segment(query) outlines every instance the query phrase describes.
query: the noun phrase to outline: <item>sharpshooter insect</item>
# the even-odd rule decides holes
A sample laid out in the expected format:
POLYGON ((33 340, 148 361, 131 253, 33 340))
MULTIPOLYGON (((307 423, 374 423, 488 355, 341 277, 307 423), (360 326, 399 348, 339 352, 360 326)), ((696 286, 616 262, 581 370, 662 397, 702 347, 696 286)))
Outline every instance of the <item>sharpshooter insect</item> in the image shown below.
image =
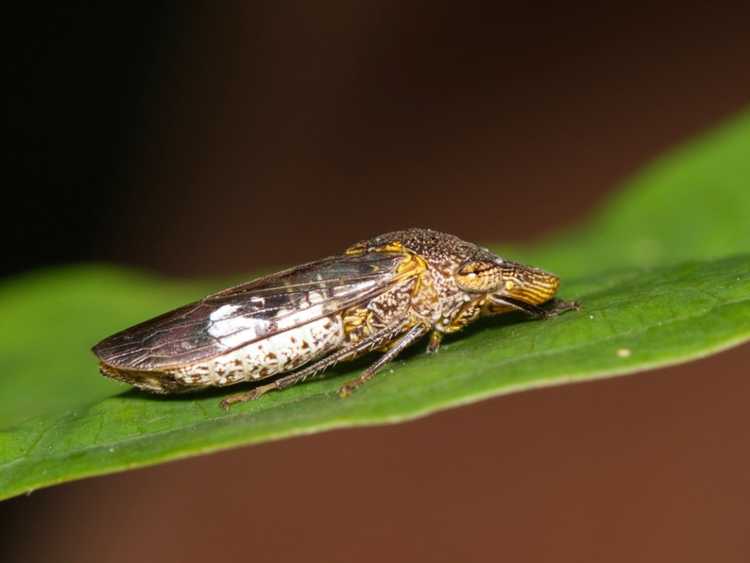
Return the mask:
POLYGON ((578 307, 577 303, 553 299, 559 285, 558 276, 504 259, 476 245, 442 232, 416 228, 382 235, 353 245, 343 254, 308 263, 225 290, 110 336, 92 348, 104 375, 153 393, 177 393, 250 381, 263 382, 253 388, 222 400, 221 407, 257 398, 271 390, 284 389, 322 372, 328 367, 378 349, 384 352, 357 378, 340 387, 340 396, 347 396, 418 339, 430 333, 427 352, 437 352, 444 335, 458 331, 481 316, 496 315, 519 309, 535 318, 546 318, 578 307))

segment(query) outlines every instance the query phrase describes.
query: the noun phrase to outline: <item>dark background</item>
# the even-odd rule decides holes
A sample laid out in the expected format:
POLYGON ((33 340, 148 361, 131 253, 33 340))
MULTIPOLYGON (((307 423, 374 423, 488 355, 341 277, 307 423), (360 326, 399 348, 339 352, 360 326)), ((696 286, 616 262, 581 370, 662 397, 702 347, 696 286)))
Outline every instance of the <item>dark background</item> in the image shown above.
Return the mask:
MULTIPOLYGON (((137 7, 78 2, 6 12, 6 113, 10 144, 5 165, 2 276, 82 259, 112 261, 179 276, 216 276, 302 261, 337 252, 352 241, 397 228, 426 225, 482 242, 533 242, 585 220, 622 180, 668 148, 720 122, 750 102, 748 9, 585 8, 463 3, 453 5, 369 0, 351 3, 285 2, 155 3, 137 7)), ((398 426, 334 432, 257 446, 48 489, 0 504, 0 560, 5 561, 208 561, 239 557, 254 561, 506 560, 511 561, 747 561, 750 556, 748 414, 747 346, 707 360, 625 378, 525 393, 488 401, 398 426)))

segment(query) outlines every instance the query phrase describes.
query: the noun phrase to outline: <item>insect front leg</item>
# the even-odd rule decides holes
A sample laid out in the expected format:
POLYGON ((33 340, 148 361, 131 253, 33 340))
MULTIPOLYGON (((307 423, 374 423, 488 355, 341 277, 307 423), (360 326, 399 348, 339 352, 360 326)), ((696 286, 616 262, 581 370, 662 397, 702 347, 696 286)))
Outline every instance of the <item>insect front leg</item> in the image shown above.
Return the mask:
POLYGON ((342 398, 347 396, 369 380, 387 363, 396 357, 402 351, 418 339, 427 333, 430 327, 420 324, 413 327, 397 340, 393 346, 374 363, 367 368, 358 378, 351 381, 342 386, 339 390, 339 394, 342 398))
POLYGON ((555 316, 571 310, 580 311, 581 305, 576 301, 567 301, 555 298, 551 300, 550 305, 544 309, 547 317, 555 316))
POLYGON ((505 297, 499 298, 493 296, 491 299, 492 305, 506 307, 522 311, 532 317, 538 319, 547 319, 561 314, 570 310, 580 310, 580 305, 575 301, 566 301, 558 299, 553 299, 544 307, 505 297))

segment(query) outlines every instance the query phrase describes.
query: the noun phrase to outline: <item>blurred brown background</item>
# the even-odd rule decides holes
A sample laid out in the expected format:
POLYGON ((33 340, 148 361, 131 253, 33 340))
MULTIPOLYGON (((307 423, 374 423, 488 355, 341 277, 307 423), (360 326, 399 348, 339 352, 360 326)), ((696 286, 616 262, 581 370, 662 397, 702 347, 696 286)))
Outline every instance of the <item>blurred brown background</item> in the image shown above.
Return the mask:
MULTIPOLYGON (((355 239, 416 224, 450 231, 470 240, 532 242, 584 220, 623 179, 672 145, 716 124, 750 102, 748 9, 552 8, 463 2, 455 5, 367 0, 353 3, 244 2, 159 4, 129 9, 83 2, 13 13, 7 119, 13 141, 4 183, 20 200, 2 226, 8 249, 1 274, 78 260, 111 260, 179 276, 231 274, 333 254, 355 239)), ((239 558, 252 561, 490 561, 747 561, 750 557, 750 451, 747 439, 750 349, 746 346, 704 361, 631 377, 507 396, 398 426, 335 432, 242 449, 49 489, 0 504, 0 561, 206 561, 239 558)))

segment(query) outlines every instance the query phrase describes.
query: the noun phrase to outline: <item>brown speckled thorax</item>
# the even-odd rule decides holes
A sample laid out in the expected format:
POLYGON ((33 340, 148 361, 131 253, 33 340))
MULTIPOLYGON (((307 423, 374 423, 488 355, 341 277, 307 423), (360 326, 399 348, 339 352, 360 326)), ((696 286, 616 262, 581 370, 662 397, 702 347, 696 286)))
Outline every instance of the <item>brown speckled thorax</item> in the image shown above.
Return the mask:
POLYGON ((179 392, 256 380, 272 381, 221 401, 223 406, 256 398, 269 390, 285 388, 323 371, 330 366, 377 349, 386 351, 359 378, 343 386, 339 392, 344 397, 370 378, 402 350, 429 332, 428 352, 436 352, 444 334, 457 331, 481 316, 520 310, 542 319, 578 307, 574 302, 556 301, 551 308, 539 307, 554 297, 560 280, 552 274, 500 258, 488 250, 448 234, 426 229, 410 229, 381 235, 351 246, 344 254, 309 263, 229 289, 140 324, 105 339, 94 347, 103 374, 155 393, 179 392))

